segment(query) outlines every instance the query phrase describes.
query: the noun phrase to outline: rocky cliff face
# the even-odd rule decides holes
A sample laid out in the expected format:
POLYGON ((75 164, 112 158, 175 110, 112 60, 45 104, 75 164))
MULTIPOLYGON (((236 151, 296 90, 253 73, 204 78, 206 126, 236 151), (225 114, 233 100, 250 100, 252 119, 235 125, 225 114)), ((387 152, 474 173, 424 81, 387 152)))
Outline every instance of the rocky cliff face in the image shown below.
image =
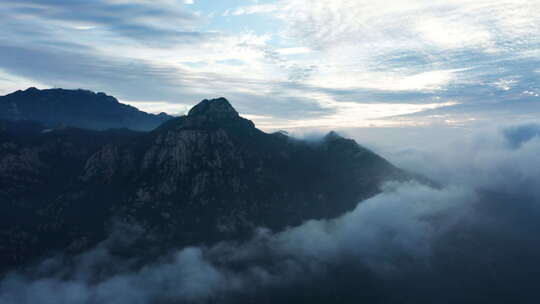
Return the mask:
POLYGON ((103 93, 96 93, 86 90, 76 90, 54 89, 41 90, 34 88, 30 88, 24 91, 19 91, 0 97, 0 119, 15 121, 35 121, 50 127, 61 125, 91 129, 102 130, 113 128, 126 128, 134 130, 151 130, 173 117, 163 113, 156 115, 150 114, 140 111, 136 108, 125 104, 119 103, 117 99, 103 93))
POLYGON ((152 132, 140 133, 125 131, 96 132, 78 129, 49 130, 45 133, 39 128, 4 127, 0 144, 0 197, 8 212, 0 215, 0 245, 0 259, 5 267, 14 263, 25 263, 52 250, 78 252, 106 238, 114 225, 120 223, 141 227, 144 232, 136 246, 128 254, 154 254, 174 247, 248 237, 257 226, 280 230, 309 219, 334 217, 354 208, 359 201, 377 193, 382 182, 392 179, 408 179, 408 175, 372 152, 332 132, 318 142, 305 142, 291 138, 281 133, 268 134, 256 129, 252 122, 239 116, 226 99, 203 100, 185 116, 168 121, 152 132), (23 135, 16 133, 28 129, 23 135))

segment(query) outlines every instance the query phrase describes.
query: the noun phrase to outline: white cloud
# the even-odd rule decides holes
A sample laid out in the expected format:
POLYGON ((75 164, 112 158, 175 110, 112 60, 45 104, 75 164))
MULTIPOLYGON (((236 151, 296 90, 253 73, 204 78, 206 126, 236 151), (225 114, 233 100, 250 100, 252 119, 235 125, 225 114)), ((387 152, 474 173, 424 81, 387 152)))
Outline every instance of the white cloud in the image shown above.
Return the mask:
POLYGON ((278 5, 276 4, 254 4, 256 5, 243 6, 236 9, 231 12, 230 11, 230 15, 236 16, 254 14, 269 13, 274 12, 278 10, 278 5))
POLYGON ((513 79, 499 79, 499 80, 493 83, 493 85, 497 88, 502 90, 507 91, 511 89, 518 83, 518 81, 513 79))
POLYGON ((392 45, 413 47, 428 43, 435 43, 441 47, 489 47, 489 43, 507 33, 526 35, 540 31, 533 26, 539 22, 532 12, 540 7, 539 3, 522 0, 477 1, 463 0, 449 2, 445 1, 393 1, 391 5, 383 2, 372 1, 326 0, 317 1, 309 0, 282 0, 279 5, 280 9, 274 15, 290 25, 290 34, 309 43, 325 48, 338 46, 342 44, 357 42, 378 43, 386 41, 392 45))
POLYGON ((280 54, 286 55, 305 54, 312 52, 312 50, 306 47, 291 47, 287 48, 284 48, 276 49, 276 52, 280 54))
POLYGON ((480 25, 468 24, 464 24, 464 20, 447 20, 435 17, 427 18, 421 17, 414 28, 418 33, 420 39, 424 39, 427 43, 432 42, 436 47, 445 48, 480 48, 489 49, 492 45, 494 43, 493 38, 489 31, 480 25))

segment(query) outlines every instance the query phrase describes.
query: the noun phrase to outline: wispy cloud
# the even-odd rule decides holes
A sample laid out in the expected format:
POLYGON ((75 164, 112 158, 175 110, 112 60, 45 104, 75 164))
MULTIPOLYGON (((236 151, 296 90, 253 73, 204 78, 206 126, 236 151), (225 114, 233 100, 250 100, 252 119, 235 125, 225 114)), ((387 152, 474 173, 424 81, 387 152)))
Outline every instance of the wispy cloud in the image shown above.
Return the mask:
MULTIPOLYGON (((405 91, 415 91, 428 95, 415 101, 433 103, 434 101, 482 104, 512 100, 533 100, 522 92, 535 92, 539 85, 534 74, 540 63, 532 50, 540 49, 540 20, 531 12, 540 9, 540 4, 528 1, 452 1, 394 1, 391 6, 381 2, 340 0, 334 1, 285 0, 278 2, 274 10, 268 11, 251 6, 239 11, 270 15, 282 21, 286 26, 285 37, 317 52, 298 60, 296 64, 314 67, 317 72, 304 79, 303 83, 315 87, 327 88, 329 93, 325 98, 343 100, 343 95, 331 94, 331 90, 348 90, 350 102, 365 103, 376 99, 381 102, 389 102, 381 96, 383 92, 409 99, 411 95, 405 91), (372 95, 374 89, 380 92, 372 95)), ((534 105, 523 103, 522 107, 534 109, 534 105)))
POLYGON ((3 2, 3 7, 0 12, 5 21, 15 20, 29 24, 43 25, 66 38, 70 36, 69 29, 93 29, 105 34, 109 33, 120 37, 129 38, 147 43, 165 44, 202 34, 192 30, 198 19, 196 15, 176 5, 174 1, 159 0, 154 2, 148 1, 139 1, 135 3, 130 1, 114 0, 72 1, 53 1, 31 0, 13 1, 9 0, 3 2))
POLYGON ((236 16, 243 15, 256 14, 265 13, 269 13, 277 11, 279 7, 278 6, 277 4, 254 4, 256 5, 243 6, 233 10, 232 11, 228 10, 223 14, 226 15, 231 15, 236 16))

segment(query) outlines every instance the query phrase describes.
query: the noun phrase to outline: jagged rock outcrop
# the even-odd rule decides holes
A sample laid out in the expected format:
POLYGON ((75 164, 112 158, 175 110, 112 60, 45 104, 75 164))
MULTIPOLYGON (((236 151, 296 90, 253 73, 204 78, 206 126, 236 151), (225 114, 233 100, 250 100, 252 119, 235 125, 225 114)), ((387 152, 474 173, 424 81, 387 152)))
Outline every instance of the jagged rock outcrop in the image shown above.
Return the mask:
POLYGON ((23 91, 19 91, 0 97, 0 119, 15 121, 34 121, 52 127, 62 125, 99 130, 115 128, 126 128, 134 130, 146 131, 151 130, 173 117, 163 113, 156 115, 140 111, 136 108, 125 104, 119 103, 117 99, 104 93, 96 93, 86 90, 47 89, 42 91, 33 87, 23 91))
POLYGON ((0 223, 16 213, 16 219, 0 225, 0 244, 6 244, 0 251, 0 259, 5 267, 14 263, 24 263, 53 250, 78 252, 106 238, 115 222, 137 225, 146 231, 135 249, 131 247, 129 254, 154 254, 174 247, 248 237, 256 226, 280 230, 309 219, 335 217, 355 207, 358 202, 379 192, 380 183, 392 179, 408 179, 409 175, 355 142, 332 132, 318 142, 307 142, 291 138, 281 132, 268 134, 257 129, 252 122, 239 116, 225 98, 202 101, 186 115, 168 121, 153 131, 140 133, 123 130, 100 132, 68 128, 43 132, 38 128, 15 128, 8 123, 0 135, 0 179, 2 204, 12 209, 0 216, 0 223), (17 130, 27 130, 24 136, 17 130), (24 251, 31 246, 34 252, 24 251))

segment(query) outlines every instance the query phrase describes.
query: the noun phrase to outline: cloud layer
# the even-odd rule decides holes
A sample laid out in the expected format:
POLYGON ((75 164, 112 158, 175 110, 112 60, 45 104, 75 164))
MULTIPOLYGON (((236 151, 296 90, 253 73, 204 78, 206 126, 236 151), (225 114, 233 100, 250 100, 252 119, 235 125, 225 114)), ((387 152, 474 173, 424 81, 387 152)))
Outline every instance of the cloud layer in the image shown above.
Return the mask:
POLYGON ((472 1, 393 1, 391 6, 383 2, 340 0, 333 1, 293 0, 263 1, 255 5, 239 6, 234 0, 215 3, 200 1, 188 5, 185 1, 166 0, 137 2, 118 0, 62 1, 23 0, 6 2, 0 10, 0 22, 5 34, 0 40, 0 71, 6 80, 0 83, 2 92, 19 89, 31 83, 41 87, 60 86, 71 88, 83 87, 116 95, 122 100, 154 105, 151 110, 170 109, 177 103, 181 110, 203 98, 225 96, 237 104, 242 113, 266 118, 256 120, 264 128, 329 127, 348 127, 414 124, 417 119, 427 124, 442 122, 447 124, 466 123, 471 119, 486 120, 492 113, 508 121, 519 120, 523 111, 536 113, 540 89, 538 81, 540 40, 539 21, 535 14, 540 8, 538 2, 522 0, 472 1), (412 120, 393 117, 418 113, 412 120))

